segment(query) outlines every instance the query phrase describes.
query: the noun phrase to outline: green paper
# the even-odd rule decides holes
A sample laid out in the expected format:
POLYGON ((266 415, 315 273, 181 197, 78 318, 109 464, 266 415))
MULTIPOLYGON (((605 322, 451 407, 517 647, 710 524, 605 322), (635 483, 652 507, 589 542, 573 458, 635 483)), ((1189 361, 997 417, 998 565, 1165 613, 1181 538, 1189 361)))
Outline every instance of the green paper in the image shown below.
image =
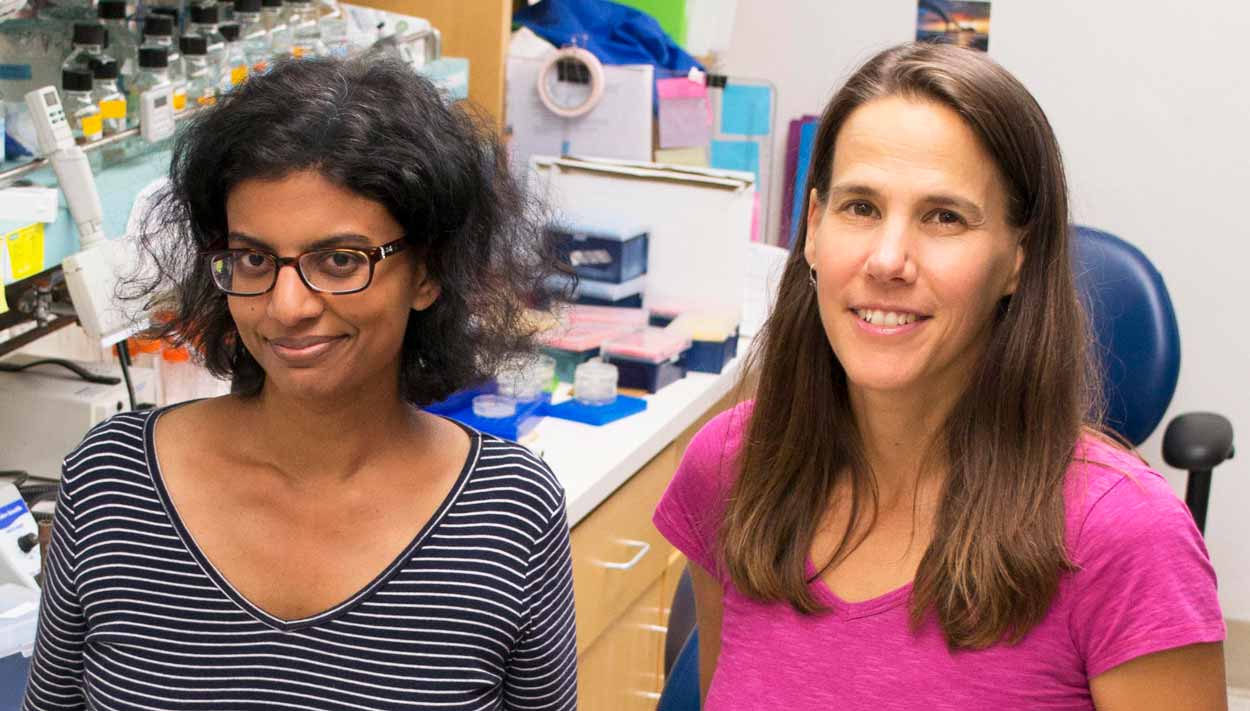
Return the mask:
POLYGON ((679 45, 684 47, 686 43, 687 23, 686 0, 613 0, 618 3, 647 13, 657 20, 666 33, 679 45))

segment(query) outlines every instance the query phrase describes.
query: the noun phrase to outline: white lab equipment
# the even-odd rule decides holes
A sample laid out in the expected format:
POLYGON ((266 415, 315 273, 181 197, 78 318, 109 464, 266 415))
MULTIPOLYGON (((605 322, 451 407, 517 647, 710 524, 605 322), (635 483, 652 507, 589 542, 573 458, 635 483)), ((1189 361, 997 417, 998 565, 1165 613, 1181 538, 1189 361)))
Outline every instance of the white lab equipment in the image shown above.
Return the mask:
POLYGON ((103 230, 103 213, 94 178, 86 154, 75 144, 63 106, 55 88, 48 86, 27 93, 25 99, 36 128, 40 152, 48 157, 79 233, 81 251, 63 259, 62 266, 68 288, 82 327, 91 337, 99 340, 103 346, 109 346, 136 332, 146 325, 119 307, 114 297, 119 274, 135 260, 129 240, 107 240, 103 230))
POLYGON ((35 590, 39 589, 36 577, 40 574, 42 565, 39 542, 38 526, 26 503, 15 485, 8 482, 0 484, 0 583, 11 583, 35 590))
POLYGON ((0 584, 0 709, 16 709, 20 707, 26 685, 36 637, 40 599, 38 591, 12 584, 0 584))
POLYGON ((145 91, 140 96, 140 128, 142 137, 149 143, 155 143, 170 137, 174 132, 174 118, 173 85, 168 83, 145 91))
MULTIPOLYGON (((119 376, 114 383, 89 383, 68 370, 50 365, 41 365, 18 372, 0 372, 0 400, 5 406, 0 409, 0 468, 22 470, 42 479, 60 479, 61 459, 76 446, 91 427, 118 413, 129 409, 128 391, 119 376)), ((155 375, 148 369, 131 367, 131 378, 138 402, 153 402, 156 388, 155 375)), ((120 375, 114 366, 97 363, 75 363, 84 369, 98 375, 120 375)), ((35 357, 19 354, 5 358, 4 362, 22 364, 34 361, 35 357)))

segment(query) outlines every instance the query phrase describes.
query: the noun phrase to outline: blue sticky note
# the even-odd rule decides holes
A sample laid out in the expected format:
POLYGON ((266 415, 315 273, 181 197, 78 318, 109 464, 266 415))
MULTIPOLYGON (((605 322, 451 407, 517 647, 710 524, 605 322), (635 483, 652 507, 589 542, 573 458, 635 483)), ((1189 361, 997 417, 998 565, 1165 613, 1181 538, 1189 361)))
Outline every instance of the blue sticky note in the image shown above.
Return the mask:
POLYGON ((766 86, 733 84, 729 83, 723 91, 722 104, 722 121, 721 132, 725 134, 759 136, 769 134, 771 118, 771 89, 766 86))
POLYGON ((710 165, 714 168, 745 171, 754 173, 757 183, 759 179, 759 143, 752 141, 722 141, 712 140, 711 145, 710 165))

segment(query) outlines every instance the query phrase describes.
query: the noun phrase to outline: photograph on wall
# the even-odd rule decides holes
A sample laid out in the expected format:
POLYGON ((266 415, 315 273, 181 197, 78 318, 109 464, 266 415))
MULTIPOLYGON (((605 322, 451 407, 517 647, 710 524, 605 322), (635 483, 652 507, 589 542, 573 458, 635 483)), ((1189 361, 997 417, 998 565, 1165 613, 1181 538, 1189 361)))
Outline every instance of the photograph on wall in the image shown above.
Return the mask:
POLYGON ((918 0, 916 40, 952 44, 987 51, 989 42, 990 1, 918 0))

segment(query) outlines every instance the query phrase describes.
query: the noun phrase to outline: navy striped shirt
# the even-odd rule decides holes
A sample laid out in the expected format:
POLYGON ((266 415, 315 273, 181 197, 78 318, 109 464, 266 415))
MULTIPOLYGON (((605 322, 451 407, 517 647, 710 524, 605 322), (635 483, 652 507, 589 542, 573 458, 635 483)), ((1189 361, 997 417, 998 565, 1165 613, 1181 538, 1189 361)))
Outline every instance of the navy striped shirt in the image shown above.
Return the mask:
POLYGON ((24 708, 30 711, 73 709, 147 711, 275 709, 346 710, 576 709, 576 650, 569 540, 562 488, 545 464, 520 445, 472 432, 469 457, 450 494, 408 548, 368 586, 340 605, 308 618, 287 622, 267 614, 238 594, 195 546, 172 509, 153 454, 155 412, 121 414, 96 427, 66 459, 53 540, 47 557, 39 631, 24 708))

